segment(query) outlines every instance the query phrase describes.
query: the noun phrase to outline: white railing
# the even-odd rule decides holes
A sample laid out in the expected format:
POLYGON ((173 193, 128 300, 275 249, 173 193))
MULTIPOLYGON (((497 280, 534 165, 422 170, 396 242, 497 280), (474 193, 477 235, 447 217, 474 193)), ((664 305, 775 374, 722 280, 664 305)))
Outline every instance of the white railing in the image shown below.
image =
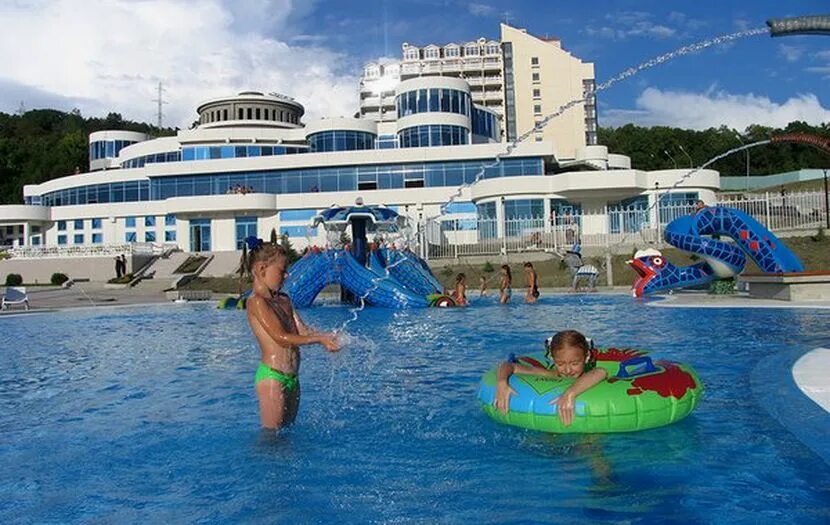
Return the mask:
MULTIPOLYGON (((693 212, 693 205, 688 203, 661 203, 650 207, 641 204, 637 207, 609 207, 606 213, 577 213, 561 215, 554 213, 548 218, 522 218, 500 221, 494 218, 479 219, 472 216, 465 218, 439 218, 426 221, 420 228, 423 255, 432 258, 450 258, 473 255, 495 255, 539 251, 563 253, 577 243, 584 247, 601 247, 613 252, 625 252, 635 247, 662 246, 664 227, 676 218, 693 212)), ((722 195, 716 205, 736 208, 749 214, 773 232, 802 230, 810 231, 826 225, 825 196, 823 192, 786 193, 788 194, 722 195)))
POLYGON ((71 258, 98 257, 113 257, 119 255, 160 255, 166 251, 178 248, 175 244, 148 243, 126 243, 122 244, 82 245, 40 246, 17 247, 8 250, 9 257, 15 259, 71 258))

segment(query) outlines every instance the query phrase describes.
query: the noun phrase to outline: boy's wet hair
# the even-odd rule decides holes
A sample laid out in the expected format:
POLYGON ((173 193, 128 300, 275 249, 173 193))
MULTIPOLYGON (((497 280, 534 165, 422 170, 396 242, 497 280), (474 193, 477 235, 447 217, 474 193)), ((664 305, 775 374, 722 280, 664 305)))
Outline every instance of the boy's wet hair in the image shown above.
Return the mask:
POLYGON ((512 274, 509 265, 505 264, 504 263, 501 267, 501 269, 505 270, 507 274, 508 277, 512 279, 512 274))
POLYGON ((566 347, 575 347, 581 349, 587 357, 591 352, 591 346, 586 337, 576 330, 563 330, 545 340, 546 353, 552 361, 554 353, 566 347))
POLYGON ((459 273, 456 277, 456 283, 458 283, 465 279, 465 274, 463 273, 459 273))
POLYGON ((529 268, 533 268, 533 266, 531 262, 525 262, 524 265, 524 267, 529 268))
POLYGON ((253 236, 245 239, 247 254, 243 251, 243 257, 241 263, 240 274, 252 275, 252 270, 255 264, 259 262, 263 262, 270 263, 281 258, 288 258, 284 247, 278 244, 267 243, 253 236))

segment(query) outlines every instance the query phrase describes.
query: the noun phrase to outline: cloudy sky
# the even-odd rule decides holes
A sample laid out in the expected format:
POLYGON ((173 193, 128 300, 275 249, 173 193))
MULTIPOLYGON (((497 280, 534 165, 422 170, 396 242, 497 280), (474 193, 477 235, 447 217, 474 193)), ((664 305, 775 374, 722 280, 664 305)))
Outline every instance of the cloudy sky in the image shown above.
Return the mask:
MULTIPOLYGON (((47 107, 68 110, 77 107, 86 117, 115 111, 132 120, 156 122, 156 86, 163 81, 165 125, 187 127, 194 119, 197 102, 249 89, 290 94, 304 104, 310 117, 350 115, 356 111, 358 79, 364 62, 381 57, 400 57, 401 42, 416 44, 459 42, 479 37, 498 38, 498 23, 505 20, 538 36, 557 36, 567 50, 583 60, 594 62, 599 83, 638 63, 691 43, 740 30, 763 27, 767 18, 830 13, 827 0, 721 0, 717 2, 646 0, 639 1, 437 0, 6 0, 0 1, 0 20, 5 21, 0 42, 0 112, 47 107)), ((658 124, 700 129, 724 124, 740 130, 753 123, 780 126, 797 119, 815 123, 830 121, 830 38, 815 36, 773 38, 763 34, 679 58, 615 85, 599 95, 601 125, 658 124)))

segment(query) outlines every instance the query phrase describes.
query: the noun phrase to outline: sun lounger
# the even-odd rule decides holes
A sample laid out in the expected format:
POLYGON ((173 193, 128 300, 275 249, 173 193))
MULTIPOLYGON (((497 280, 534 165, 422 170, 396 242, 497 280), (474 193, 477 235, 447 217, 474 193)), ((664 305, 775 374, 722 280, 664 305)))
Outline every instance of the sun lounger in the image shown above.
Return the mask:
POLYGON ((29 300, 25 287, 7 287, 5 294, 0 302, 0 309, 5 310, 10 306, 23 304, 26 310, 29 310, 29 300))

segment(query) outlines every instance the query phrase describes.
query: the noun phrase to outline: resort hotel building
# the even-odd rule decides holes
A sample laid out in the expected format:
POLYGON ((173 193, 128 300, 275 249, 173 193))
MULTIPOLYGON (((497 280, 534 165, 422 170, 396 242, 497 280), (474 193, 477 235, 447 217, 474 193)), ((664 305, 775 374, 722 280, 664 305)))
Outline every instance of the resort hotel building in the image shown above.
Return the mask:
POLYGON ((361 98, 356 118, 328 118, 305 122, 303 104, 289 96, 250 91, 205 101, 197 107, 198 125, 173 136, 155 138, 129 131, 99 131, 89 136, 89 171, 24 187, 24 204, 0 206, 0 245, 12 246, 11 255, 20 259, 45 254, 97 253, 107 246, 142 245, 177 247, 185 252, 235 252, 249 234, 268 239, 272 229, 289 237, 294 247, 325 243, 325 233, 310 226, 313 216, 332 205, 352 205, 359 196, 368 204, 383 204, 410 218, 427 243, 472 243, 526 233, 511 220, 542 220, 544 233, 565 219, 578 222, 582 236, 609 234, 634 226, 615 221, 609 209, 648 210, 657 193, 671 188, 670 199, 689 203, 699 198, 712 201, 720 182, 717 171, 697 171, 673 187, 689 170, 641 171, 631 166, 630 159, 597 144, 595 100, 568 110, 505 154, 509 142, 534 128, 536 122, 594 86, 594 67, 565 51, 558 40, 538 38, 503 23, 500 39, 422 46, 404 44, 401 62, 367 64, 360 84, 361 98))

